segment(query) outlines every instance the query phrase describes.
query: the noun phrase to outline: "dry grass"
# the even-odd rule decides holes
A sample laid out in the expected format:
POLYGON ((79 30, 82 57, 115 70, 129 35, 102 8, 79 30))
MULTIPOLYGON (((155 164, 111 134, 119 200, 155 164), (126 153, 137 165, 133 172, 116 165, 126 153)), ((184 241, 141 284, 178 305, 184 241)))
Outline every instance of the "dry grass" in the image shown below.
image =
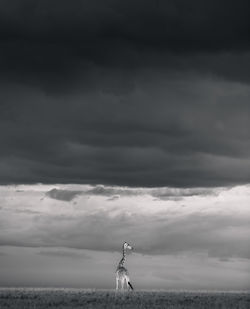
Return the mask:
POLYGON ((194 293, 160 292, 144 292, 140 291, 132 292, 116 293, 113 291, 101 291, 72 289, 0 289, 0 308, 27 309, 31 308, 33 309, 58 308, 62 309, 77 308, 91 309, 100 308, 150 308, 154 309, 158 308, 179 309, 183 308, 202 309, 210 308, 231 309, 245 309, 250 308, 250 294, 244 293, 194 293))

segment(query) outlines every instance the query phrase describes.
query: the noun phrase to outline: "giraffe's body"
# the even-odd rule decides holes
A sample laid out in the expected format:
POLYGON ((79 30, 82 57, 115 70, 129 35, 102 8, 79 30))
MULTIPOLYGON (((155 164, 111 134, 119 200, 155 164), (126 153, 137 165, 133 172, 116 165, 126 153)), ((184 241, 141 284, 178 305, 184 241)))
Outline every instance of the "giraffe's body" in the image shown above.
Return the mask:
POLYGON ((127 249, 131 250, 133 249, 129 244, 125 242, 123 245, 123 254, 121 259, 117 267, 116 272, 116 290, 118 290, 119 286, 119 281, 121 285, 121 289, 124 290, 124 284, 125 282, 128 290, 129 288, 130 287, 133 291, 133 288, 131 284, 129 279, 129 275, 128 271, 124 266, 125 261, 126 257, 126 251, 127 249))

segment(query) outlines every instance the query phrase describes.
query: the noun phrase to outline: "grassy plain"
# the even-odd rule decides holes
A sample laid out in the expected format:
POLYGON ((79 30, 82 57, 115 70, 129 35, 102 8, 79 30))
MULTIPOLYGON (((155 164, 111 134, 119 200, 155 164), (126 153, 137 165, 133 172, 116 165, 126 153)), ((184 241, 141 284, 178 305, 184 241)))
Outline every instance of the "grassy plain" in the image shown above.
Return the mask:
POLYGON ((58 308, 62 309, 81 308, 88 309, 111 308, 144 308, 161 309, 165 308, 172 309, 190 308, 195 309, 205 309, 209 308, 218 309, 250 309, 250 294, 246 293, 232 293, 178 292, 146 291, 136 291, 114 293, 114 291, 108 291, 73 289, 63 289, 13 288, 2 288, 0 291, 0 308, 3 309, 11 308, 16 309, 37 309, 58 308))

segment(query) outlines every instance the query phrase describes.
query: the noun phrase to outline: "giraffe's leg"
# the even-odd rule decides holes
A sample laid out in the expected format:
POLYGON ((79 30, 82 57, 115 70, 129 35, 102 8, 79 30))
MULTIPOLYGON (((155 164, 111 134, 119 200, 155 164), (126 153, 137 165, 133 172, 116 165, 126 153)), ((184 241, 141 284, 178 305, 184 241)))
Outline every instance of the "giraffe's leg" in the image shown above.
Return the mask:
POLYGON ((119 280, 117 276, 116 278, 116 290, 118 290, 119 282, 119 280))
POLYGON ((127 290, 129 290, 129 284, 128 286, 129 279, 126 275, 125 281, 126 281, 127 290))
POLYGON ((124 282, 125 278, 122 278, 121 281, 121 288, 123 292, 124 289, 124 282))

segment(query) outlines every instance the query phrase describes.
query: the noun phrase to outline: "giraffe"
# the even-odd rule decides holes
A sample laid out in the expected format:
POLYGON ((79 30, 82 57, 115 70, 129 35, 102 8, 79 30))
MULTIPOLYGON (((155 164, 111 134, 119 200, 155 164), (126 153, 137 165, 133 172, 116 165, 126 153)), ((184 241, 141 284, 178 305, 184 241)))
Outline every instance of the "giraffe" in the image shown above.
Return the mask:
POLYGON ((130 283, 128 270, 124 267, 124 264, 126 256, 126 250, 133 250, 133 247, 131 246, 126 242, 123 243, 122 252, 122 257, 117 267, 116 272, 116 290, 118 290, 119 286, 119 282, 120 280, 121 288, 123 291, 124 289, 124 282, 126 282, 127 288, 127 289, 131 288, 132 291, 133 289, 133 287, 131 283, 130 283))

